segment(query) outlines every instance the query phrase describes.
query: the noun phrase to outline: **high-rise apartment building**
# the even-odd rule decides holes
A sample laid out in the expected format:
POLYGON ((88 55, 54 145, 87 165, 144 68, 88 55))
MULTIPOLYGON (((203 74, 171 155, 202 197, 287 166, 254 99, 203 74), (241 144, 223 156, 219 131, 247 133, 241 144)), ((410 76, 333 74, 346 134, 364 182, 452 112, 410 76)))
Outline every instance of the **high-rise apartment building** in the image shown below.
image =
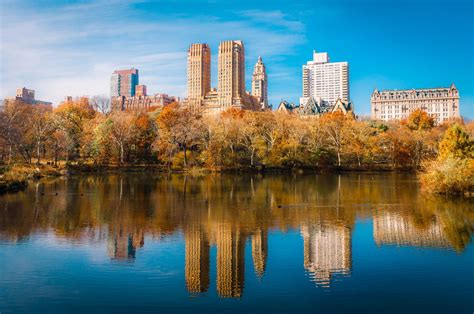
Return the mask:
MULTIPOLYGON (((220 43, 218 53, 218 87, 211 89, 210 84, 211 80, 210 75, 210 49, 207 44, 192 44, 188 50, 188 94, 186 102, 189 107, 204 114, 216 114, 231 108, 253 110, 258 110, 267 109, 267 106, 262 106, 258 97, 252 95, 245 90, 245 57, 244 46, 241 40, 235 41, 224 41, 220 43)), ((267 96, 265 68, 262 73, 259 74, 264 76, 265 89, 260 93, 265 96, 265 102, 267 96)))
POLYGON ((125 70, 117 70, 112 74, 111 79, 111 86, 110 93, 111 97, 115 97, 120 96, 130 97, 135 96, 135 89, 139 82, 139 73, 137 69, 132 68, 125 70))
POLYGON ((379 91, 375 89, 371 97, 371 115, 372 119, 385 121, 406 119, 410 113, 417 109, 422 109, 435 119, 438 124, 451 119, 460 117, 459 108, 459 91, 454 84, 447 88, 415 89, 409 90, 387 90, 379 91))
POLYGON ((343 103, 348 103, 350 99, 349 90, 349 67, 348 62, 329 62, 329 57, 326 52, 320 53, 313 51, 313 61, 308 61, 306 65, 303 65, 303 80, 302 78, 303 90, 302 97, 299 102, 304 105, 310 98, 314 98, 319 105, 333 105, 339 98, 343 103))
POLYGON ((263 62, 261 57, 259 56, 257 62, 254 67, 254 70, 252 78, 252 95, 256 97, 261 104, 263 109, 268 106, 268 83, 266 71, 265 66, 263 62))
POLYGON ((240 105, 242 98, 245 93, 245 61, 244 46, 241 40, 236 41, 224 41, 219 44, 218 67, 218 102, 221 107, 228 108, 234 105, 240 105))
POLYGON ((197 44, 193 44, 189 47, 188 52, 187 75, 187 82, 188 100, 190 106, 200 106, 204 98, 211 88, 211 52, 210 47, 206 44, 199 43, 197 44))

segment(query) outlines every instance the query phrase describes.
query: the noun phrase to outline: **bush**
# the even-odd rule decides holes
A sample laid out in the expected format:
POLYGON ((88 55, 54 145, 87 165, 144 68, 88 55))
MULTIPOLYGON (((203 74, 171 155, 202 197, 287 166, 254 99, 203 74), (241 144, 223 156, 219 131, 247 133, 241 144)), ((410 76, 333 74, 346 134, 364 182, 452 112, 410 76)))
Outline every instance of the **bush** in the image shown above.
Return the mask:
POLYGON ((474 159, 463 159, 451 157, 443 160, 439 160, 428 163, 425 167, 426 172, 421 175, 421 182, 424 189, 433 193, 451 195, 456 195, 463 194, 474 191, 474 159))

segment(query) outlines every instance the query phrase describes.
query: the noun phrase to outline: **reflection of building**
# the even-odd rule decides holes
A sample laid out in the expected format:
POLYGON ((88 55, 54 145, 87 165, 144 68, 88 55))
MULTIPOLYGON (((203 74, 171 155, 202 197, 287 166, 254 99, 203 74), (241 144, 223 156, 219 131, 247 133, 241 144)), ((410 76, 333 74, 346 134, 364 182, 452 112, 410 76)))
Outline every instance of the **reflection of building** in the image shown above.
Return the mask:
POLYGON ((267 231, 259 229, 253 233, 251 238, 252 244, 252 255, 254 266, 254 271, 258 277, 263 277, 265 271, 268 252, 268 246, 267 231))
POLYGON ((323 286, 329 286, 332 274, 349 274, 351 267, 351 232, 350 228, 344 226, 334 225, 317 224, 315 225, 302 225, 301 231, 304 241, 304 266, 307 271, 311 273, 312 277, 317 284, 323 286))
POLYGON ((135 96, 135 91, 136 87, 139 83, 139 70, 132 68, 125 70, 115 70, 111 76, 111 80, 110 95, 112 97, 122 96, 129 97, 135 96))
POLYGON ((231 108, 253 110, 261 110, 258 97, 254 97, 245 91, 245 55, 243 42, 239 40, 235 41, 224 41, 220 43, 218 55, 218 89, 210 89, 210 49, 207 44, 192 44, 188 51, 188 96, 186 102, 189 107, 196 111, 200 111, 206 114, 216 114, 231 108))
POLYGON ((349 103, 349 66, 347 62, 329 62, 329 57, 327 53, 317 53, 313 51, 313 61, 308 61, 306 65, 303 65, 303 94, 300 103, 305 104, 309 99, 314 98, 320 106, 325 106, 326 104, 333 105, 339 98, 345 103, 349 103))
POLYGON ((209 270, 210 266, 209 253, 210 249, 208 237, 204 231, 198 226, 190 226, 185 232, 185 241, 186 245, 185 256, 185 273, 186 285, 189 292, 197 293, 207 291, 209 284, 209 270))
POLYGON ((228 223, 221 223, 216 226, 217 262, 217 292, 220 297, 239 297, 243 294, 244 276, 244 260, 245 238, 241 233, 240 230, 228 223))
POLYGON ((135 257, 136 249, 143 247, 144 243, 144 234, 143 230, 136 231, 128 233, 126 229, 121 228, 115 232, 109 232, 108 239, 108 254, 112 259, 123 260, 133 260, 135 257))
POLYGON ((393 244, 403 246, 432 247, 448 247, 449 243, 444 232, 442 225, 437 220, 432 220, 422 226, 416 226, 414 222, 407 217, 401 216, 400 214, 387 212, 377 212, 373 218, 373 236, 377 245, 382 245, 393 244))
POLYGON ((449 88, 442 88, 402 90, 389 90, 379 91, 375 89, 371 97, 371 105, 372 119, 387 121, 392 120, 399 120, 407 118, 411 112, 417 109, 421 109, 425 111, 439 123, 454 118, 459 118, 459 92, 453 83, 449 88))

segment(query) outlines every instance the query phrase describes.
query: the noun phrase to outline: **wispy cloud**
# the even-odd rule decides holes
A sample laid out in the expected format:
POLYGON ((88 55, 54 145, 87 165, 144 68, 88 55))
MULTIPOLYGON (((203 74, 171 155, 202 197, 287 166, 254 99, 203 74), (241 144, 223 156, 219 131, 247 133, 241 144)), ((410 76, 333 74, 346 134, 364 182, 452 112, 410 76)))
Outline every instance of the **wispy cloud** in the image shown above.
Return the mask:
MULTIPOLYGON (((185 97, 186 89, 186 49, 191 42, 209 42, 215 54, 219 40, 243 39, 246 47, 247 61, 247 77, 249 81, 254 59, 260 54, 265 58, 268 68, 283 80, 289 80, 289 70, 281 60, 282 56, 292 56, 295 47, 306 41, 304 27, 300 22, 292 20, 280 11, 260 11, 254 10, 233 13, 235 18, 225 18, 221 16, 195 14, 191 16, 176 14, 154 13, 153 18, 144 18, 135 5, 147 1, 100 0, 64 5, 51 5, 46 8, 31 6, 24 2, 13 2, 1 7, 1 85, 0 98, 13 95, 16 87, 25 86, 35 89, 39 98, 57 103, 67 95, 83 95, 108 94, 110 75, 114 69, 134 66, 140 70, 140 82, 147 85, 150 92, 163 92, 185 97)), ((217 60, 213 58, 214 68, 217 60)))

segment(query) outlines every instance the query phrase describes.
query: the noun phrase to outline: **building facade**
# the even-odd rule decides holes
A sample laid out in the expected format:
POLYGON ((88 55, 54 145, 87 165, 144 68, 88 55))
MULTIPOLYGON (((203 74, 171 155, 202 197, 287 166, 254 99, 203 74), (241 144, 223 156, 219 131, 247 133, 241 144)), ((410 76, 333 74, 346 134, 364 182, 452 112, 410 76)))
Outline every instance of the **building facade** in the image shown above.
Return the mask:
POLYGON ((231 108, 251 110, 261 110, 261 106, 258 98, 245 91, 245 54, 243 42, 239 40, 236 41, 224 41, 220 43, 218 53, 218 84, 217 89, 210 87, 210 48, 205 44, 192 44, 188 51, 188 95, 186 100, 186 104, 195 111, 205 114, 217 114, 231 108))
POLYGON ((187 73, 187 89, 189 105, 194 108, 202 105, 204 98, 209 92, 211 88, 211 52, 210 48, 207 44, 199 43, 190 45, 188 50, 187 73))
POLYGON ((348 62, 329 62, 329 57, 327 53, 318 53, 313 51, 313 61, 308 61, 306 65, 303 65, 302 71, 303 75, 302 80, 302 87, 303 85, 302 96, 299 103, 304 104, 311 98, 314 98, 318 103, 325 104, 333 104, 339 99, 346 103, 350 101, 349 88, 349 67, 348 62))
POLYGON ((139 73, 138 69, 131 68, 126 70, 117 70, 112 74, 111 79, 111 84, 110 93, 111 97, 123 96, 127 97, 131 97, 135 96, 136 87, 139 83, 139 73))
POLYGON ((266 69, 261 57, 259 55, 257 62, 254 67, 254 70, 252 78, 252 95, 258 99, 262 106, 262 108, 268 107, 268 80, 266 72, 266 69))
POLYGON ((350 102, 343 102, 340 98, 333 104, 322 103, 318 103, 315 99, 311 97, 305 102, 299 105, 292 104, 285 101, 281 101, 276 111, 280 112, 292 114, 297 114, 305 118, 310 118, 312 117, 317 118, 324 114, 329 113, 333 113, 340 112, 345 115, 349 115, 354 117, 354 113, 353 104, 350 102))
POLYGON ((245 93, 245 55, 243 42, 239 40, 240 41, 227 41, 221 42, 219 46, 218 65, 218 103, 221 108, 230 108, 234 105, 238 106, 242 103, 242 99, 245 93))
POLYGON ((371 97, 371 115, 372 119, 385 121, 406 119, 412 112, 418 109, 426 111, 439 124, 451 119, 460 117, 459 106, 459 92, 453 83, 450 87, 443 88, 400 90, 387 90, 379 91, 375 89, 371 97))
POLYGON ((112 110, 131 111, 145 111, 154 108, 163 107, 168 105, 172 103, 180 103, 180 98, 175 96, 170 96, 166 94, 160 93, 152 95, 136 96, 128 97, 124 96, 112 97, 111 102, 111 106, 112 110))
POLYGON ((147 96, 147 90, 146 85, 136 85, 135 90, 135 96, 147 96))

